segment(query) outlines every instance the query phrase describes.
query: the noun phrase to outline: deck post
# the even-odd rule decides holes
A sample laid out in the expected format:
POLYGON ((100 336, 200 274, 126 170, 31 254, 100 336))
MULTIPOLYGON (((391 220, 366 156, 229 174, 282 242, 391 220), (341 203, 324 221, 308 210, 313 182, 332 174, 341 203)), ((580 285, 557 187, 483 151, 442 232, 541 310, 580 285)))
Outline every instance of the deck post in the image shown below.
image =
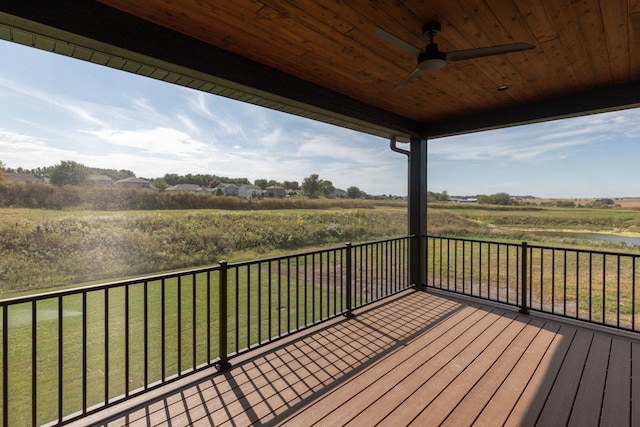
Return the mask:
POLYGON ((228 338, 227 315, 227 303, 228 299, 227 292, 227 261, 219 261, 220 268, 219 273, 219 315, 218 319, 219 335, 219 346, 220 360, 216 365, 217 371, 224 371, 229 369, 231 365, 228 361, 228 353, 227 344, 228 338))
POLYGON ((426 206, 427 184, 427 139, 418 137, 411 137, 410 141, 408 193, 409 197, 408 208, 408 234, 414 237, 410 240, 409 263, 409 273, 410 283, 418 290, 426 290, 426 269, 424 265, 427 259, 426 242, 426 235, 427 213, 426 206))

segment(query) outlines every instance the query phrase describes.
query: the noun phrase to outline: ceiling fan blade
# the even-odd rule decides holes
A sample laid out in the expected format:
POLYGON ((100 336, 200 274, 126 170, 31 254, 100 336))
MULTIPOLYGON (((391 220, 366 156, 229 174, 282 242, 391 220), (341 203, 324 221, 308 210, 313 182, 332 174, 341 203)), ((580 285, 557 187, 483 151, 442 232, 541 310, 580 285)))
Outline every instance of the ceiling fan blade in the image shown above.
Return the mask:
POLYGON ((394 89, 397 89, 403 87, 423 72, 421 71, 424 71, 418 68, 415 68, 411 73, 404 78, 401 82, 396 85, 394 89))
POLYGON ((489 47, 455 51, 446 53, 446 61, 457 61, 477 58, 522 51, 532 49, 536 46, 525 43, 516 43, 514 44, 502 45, 489 47))
POLYGON ((399 48, 415 56, 417 56, 423 52, 414 46, 379 27, 375 27, 375 32, 378 37, 399 48))

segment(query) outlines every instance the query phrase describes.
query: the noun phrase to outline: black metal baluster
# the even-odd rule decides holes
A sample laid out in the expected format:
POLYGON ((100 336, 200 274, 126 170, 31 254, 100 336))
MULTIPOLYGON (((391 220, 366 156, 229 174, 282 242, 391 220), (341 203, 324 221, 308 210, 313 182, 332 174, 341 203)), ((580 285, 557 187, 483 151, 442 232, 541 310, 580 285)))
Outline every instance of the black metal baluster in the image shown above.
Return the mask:
POLYGON ((262 288, 263 290, 262 283, 262 268, 261 263, 257 263, 258 269, 258 342, 261 343, 262 341, 262 288))
POLYGON ((295 321, 296 329, 300 329, 300 321, 299 317, 300 311, 300 285, 299 280, 300 282, 299 271, 299 256, 295 256, 295 296, 296 304, 295 321))
POLYGON ((631 309, 632 313, 631 317, 632 319, 632 325, 631 329, 635 331, 636 330, 635 313, 636 313, 635 308, 636 302, 635 304, 636 292, 636 263, 637 257, 633 255, 631 259, 632 261, 632 278, 631 282, 632 288, 632 305, 631 309))
MULTIPOLYGON (((371 294, 370 285, 371 281, 369 280, 371 275, 369 269, 369 247, 368 245, 364 247, 365 274, 365 279, 364 283, 361 278, 361 286, 366 287, 364 291, 365 293, 364 297, 365 301, 363 302, 368 303, 370 299, 370 292, 371 294)), ((372 281, 372 276, 371 279, 372 281)))
POLYGON ((251 348, 251 329, 252 331, 251 322, 251 284, 250 265, 246 266, 247 287, 246 291, 247 297, 247 317, 246 315, 247 321, 247 349, 251 348))
POLYGON ((104 325, 104 332, 105 336, 104 341, 105 367, 104 399, 105 404, 109 404, 110 367, 109 348, 109 288, 105 288, 104 296, 105 302, 104 325))
MULTIPOLYGON (((31 348, 32 352, 32 360, 31 364, 32 378, 32 424, 33 426, 37 425, 37 400, 38 395, 37 390, 37 372, 38 368, 37 363, 37 305, 36 300, 33 300, 31 305, 32 315, 31 324, 32 328, 31 332, 32 338, 31 348)), ((82 413, 86 414, 86 388, 83 388, 83 406, 82 413)), ((83 371, 83 387, 86 383, 86 368, 83 371)), ((86 309, 85 311, 86 304, 83 304, 83 318, 86 318, 86 309)), ((86 359, 86 353, 83 353, 83 366, 86 359)), ((86 334, 83 333, 83 342, 86 342, 86 334)), ((4 381, 9 380, 5 376, 4 381)), ((7 360, 3 359, 5 364, 7 360)))
POLYGON ((544 276, 543 271, 544 273, 544 259, 545 251, 543 247, 541 250, 540 248, 540 302, 541 310, 545 311, 544 310, 544 276))
POLYGON ((593 262, 592 264, 593 257, 593 253, 590 252, 589 255, 589 303, 588 301, 589 309, 589 321, 592 321, 592 309, 593 295, 592 291, 593 283, 593 262))
POLYGON ((144 280, 143 290, 144 294, 143 299, 144 326, 143 324, 144 332, 144 347, 143 351, 144 369, 144 390, 148 389, 149 381, 149 365, 148 324, 148 282, 144 280))
POLYGON ((606 322, 606 307, 605 309, 606 303, 606 254, 603 254, 603 276, 602 307, 602 323, 605 324, 606 322))
POLYGON ((575 316, 577 320, 579 317, 580 302, 579 297, 579 290, 580 286, 579 271, 580 259, 579 252, 576 251, 576 316, 575 316))
POLYGON ((197 308, 197 285, 196 287, 197 277, 195 272, 192 275, 192 369, 195 370, 197 365, 197 308))
POLYGON ((227 346, 228 342, 228 324, 227 319, 228 295, 227 270, 228 266, 226 261, 223 260, 219 262, 220 267, 219 272, 219 290, 218 311, 219 315, 218 319, 219 329, 219 346, 220 360, 217 365, 216 368, 220 371, 228 370, 232 365, 228 362, 228 350, 227 346))
POLYGON ((349 241, 346 245, 346 249, 345 256, 346 268, 345 272, 346 278, 346 311, 345 315, 348 317, 352 317, 352 271, 352 245, 349 241))
POLYGON ((268 260, 268 335, 267 339, 271 340, 273 335, 272 314, 273 309, 272 304, 272 262, 268 260))
POLYGON ((240 316, 239 295, 239 276, 240 274, 239 267, 235 266, 233 270, 235 275, 235 306, 234 310, 235 318, 235 351, 239 353, 240 347, 240 340, 239 336, 240 330, 240 324, 239 320, 240 316))
POLYGON ((566 316, 567 294, 567 252, 565 249, 563 252, 564 256, 563 267, 563 315, 566 316))
POLYGON ((291 274, 291 258, 287 256, 287 300, 286 304, 287 308, 287 332, 291 331, 291 274))
POLYGON ((337 276, 337 253, 338 249, 332 251, 333 257, 333 314, 337 314, 339 312, 337 302, 337 297, 338 293, 337 288, 338 283, 337 276))
POLYGON ((617 314, 617 318, 616 323, 617 327, 620 327, 620 285, 621 263, 621 259, 620 255, 617 255, 617 314))
POLYGON ((522 304, 520 309, 520 313, 529 314, 527 302, 527 280, 528 276, 527 272, 528 266, 528 247, 527 242, 522 242, 521 251, 521 288, 522 286, 521 294, 522 304))
POLYGON ((182 301, 182 276, 178 276, 177 281, 177 370, 178 376, 182 371, 182 301))
POLYGON ((304 254, 304 302, 305 300, 304 307, 304 321, 305 327, 308 323, 308 268, 308 256, 304 254))
POLYGON ((125 397, 128 397, 130 393, 130 386, 129 382, 130 374, 130 309, 129 305, 130 295, 129 296, 130 289, 130 285, 125 285, 125 325, 124 323, 125 331, 125 338, 124 336, 125 344, 125 372, 124 376, 125 386, 125 397))
POLYGON ((166 286, 164 277, 161 281, 161 381, 164 382, 166 378, 166 306, 166 286))
POLYGON ((552 274, 552 297, 551 295, 552 305, 551 310, 552 314, 555 314, 555 287, 556 289, 555 282, 556 272, 555 267, 556 253, 555 249, 552 249, 552 268, 551 266, 552 274))
POLYGON ((278 330, 277 336, 282 336, 282 327, 281 323, 282 313, 282 303, 281 299, 282 291, 281 287, 282 283, 281 266, 281 262, 279 259, 277 262, 277 277, 278 287, 277 308, 278 320, 277 324, 278 330))

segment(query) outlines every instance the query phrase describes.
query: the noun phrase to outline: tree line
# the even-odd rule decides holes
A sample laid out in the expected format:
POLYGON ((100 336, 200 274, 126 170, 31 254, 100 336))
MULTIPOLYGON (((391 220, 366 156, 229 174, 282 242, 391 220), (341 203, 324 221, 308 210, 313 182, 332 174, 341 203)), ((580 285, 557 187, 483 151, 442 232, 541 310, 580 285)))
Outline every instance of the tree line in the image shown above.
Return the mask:
MULTIPOLYGON (((133 171, 123 169, 119 170, 114 169, 90 167, 77 162, 68 160, 52 166, 27 169, 20 167, 16 169, 6 168, 0 160, 0 184, 4 176, 4 172, 29 173, 41 179, 48 179, 50 183, 57 186, 78 185, 85 185, 89 183, 89 177, 93 175, 104 175, 115 181, 137 176, 133 171)), ((233 178, 211 174, 191 174, 181 175, 173 173, 168 173, 158 178, 144 178, 160 191, 172 186, 182 184, 194 184, 202 187, 213 188, 222 183, 231 183, 236 185, 251 184, 248 178, 233 178)), ((300 190, 308 197, 315 198, 323 196, 328 197, 337 190, 330 180, 321 179, 318 174, 313 174, 303 179, 302 185, 297 181, 286 181, 280 182, 268 179, 256 179, 252 184, 258 186, 263 190, 268 187, 276 185, 292 191, 300 190)), ((351 186, 346 191, 346 197, 354 199, 362 198, 366 195, 356 186, 351 186)))

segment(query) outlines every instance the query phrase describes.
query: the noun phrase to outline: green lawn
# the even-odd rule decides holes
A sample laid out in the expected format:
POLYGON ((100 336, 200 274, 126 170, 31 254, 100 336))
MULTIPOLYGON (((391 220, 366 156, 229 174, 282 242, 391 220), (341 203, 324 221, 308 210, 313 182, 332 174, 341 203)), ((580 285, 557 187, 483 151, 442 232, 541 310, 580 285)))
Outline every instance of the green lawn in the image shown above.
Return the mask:
MULTIPOLYGON (((35 303, 36 317, 35 328, 32 323, 34 304, 28 303, 10 306, 8 310, 9 384, 9 417, 11 425, 29 424, 31 415, 33 334, 35 330, 37 399, 37 424, 57 419, 58 409, 58 381, 62 381, 63 413, 67 415, 82 410, 83 370, 83 347, 86 341, 86 408, 124 394, 127 387, 131 391, 144 387, 145 381, 150 384, 194 368, 219 357, 218 332, 218 271, 210 273, 187 274, 178 278, 134 284, 128 287, 128 292, 122 287, 89 291, 64 297, 44 299, 35 303), (62 336, 62 379, 58 373, 60 359, 58 343, 62 336), (62 332, 58 329, 62 312, 62 332)), ((274 262, 228 269, 229 328, 228 351, 232 353, 259 342, 320 320, 342 310, 342 290, 330 288, 308 269, 306 282, 303 271, 292 271, 292 263, 274 262)))

